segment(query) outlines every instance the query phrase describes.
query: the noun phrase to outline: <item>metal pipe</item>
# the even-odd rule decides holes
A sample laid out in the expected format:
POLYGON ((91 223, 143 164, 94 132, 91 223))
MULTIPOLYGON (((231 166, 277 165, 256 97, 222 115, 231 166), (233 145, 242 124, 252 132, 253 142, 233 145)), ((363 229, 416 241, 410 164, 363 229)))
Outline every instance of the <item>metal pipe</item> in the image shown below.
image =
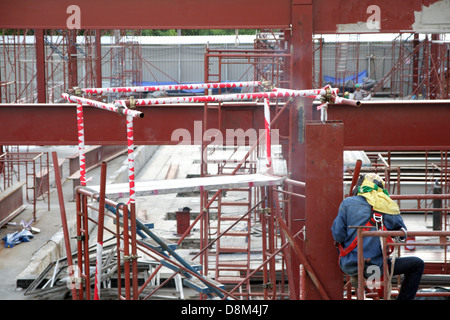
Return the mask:
POLYGON ((84 127, 84 120, 82 103, 77 102, 77 124, 78 136, 79 152, 79 156, 80 178, 80 185, 85 187, 86 183, 86 173, 85 150, 84 127))
MULTIPOLYGON (((73 266, 71 246, 70 243, 70 237, 68 229, 66 213, 65 209, 63 193, 62 188, 60 170, 59 172, 57 153, 52 151, 53 163, 54 167, 55 179, 57 187, 59 204, 60 204, 60 212, 62 223, 62 227, 64 236, 64 240, 67 258, 68 266, 73 266)), ((74 300, 78 300, 78 295, 75 286, 71 286, 72 295, 74 300)), ((69 274, 73 278, 73 267, 69 274)))
POLYGON ((415 200, 434 199, 450 199, 450 194, 406 194, 402 195, 390 195, 390 197, 394 200, 415 200))
POLYGON ((266 138, 266 145, 267 167, 271 167, 272 165, 271 152, 271 138, 270 129, 271 131, 270 122, 270 108, 269 99, 265 97, 264 102, 264 117, 265 123, 264 121, 265 126, 266 138))
MULTIPOLYGON (((395 237, 400 237, 405 235, 405 231, 363 231, 361 236, 373 236, 386 237, 390 236, 395 237)), ((445 237, 450 236, 450 231, 407 231, 407 235, 410 236, 428 236, 445 237)))
MULTIPOLYGON (((261 98, 267 98, 300 97, 311 97, 316 98, 322 95, 325 95, 329 92, 328 89, 293 90, 274 88, 274 91, 270 92, 245 93, 235 94, 213 95, 196 96, 178 97, 158 98, 140 99, 136 99, 136 106, 160 105, 185 103, 206 102, 215 102, 232 101, 251 100, 261 98)), ((127 104, 130 102, 121 100, 127 104)), ((330 88, 332 91, 337 89, 330 88)))
POLYGON ((246 82, 237 82, 215 83, 208 83, 186 84, 163 85, 155 86, 139 86, 123 87, 101 88, 89 88, 81 89, 82 93, 95 94, 111 93, 134 92, 159 91, 174 90, 184 90, 205 89, 228 88, 243 88, 256 87, 261 85, 261 82, 257 81, 250 81, 246 82))
POLYGON ((291 178, 287 178, 282 181, 290 185, 297 186, 302 188, 306 188, 306 184, 303 182, 295 180, 289 179, 291 178))
POLYGON ((117 104, 109 104, 89 99, 63 93, 62 97, 69 102, 73 102, 82 103, 95 107, 106 110, 129 116, 144 118, 144 113, 135 110, 131 110, 124 105, 125 104, 120 102, 117 104))
POLYGON ((353 189, 355 186, 357 182, 360 172, 362 164, 362 160, 358 159, 356 162, 351 184, 349 191, 348 196, 351 196, 352 194, 353 189))
POLYGON ((104 225, 105 203, 106 177, 106 162, 102 162, 101 167, 100 191, 99 202, 98 218, 97 235, 97 243, 96 262, 95 281, 94 296, 94 300, 100 300, 100 291, 102 268, 103 242, 103 229, 104 225))
POLYGON ((305 270, 303 264, 300 264, 300 271, 299 269, 300 275, 300 286, 299 284, 300 290, 300 294, 299 299, 301 300, 305 300, 306 292, 306 283, 305 270))

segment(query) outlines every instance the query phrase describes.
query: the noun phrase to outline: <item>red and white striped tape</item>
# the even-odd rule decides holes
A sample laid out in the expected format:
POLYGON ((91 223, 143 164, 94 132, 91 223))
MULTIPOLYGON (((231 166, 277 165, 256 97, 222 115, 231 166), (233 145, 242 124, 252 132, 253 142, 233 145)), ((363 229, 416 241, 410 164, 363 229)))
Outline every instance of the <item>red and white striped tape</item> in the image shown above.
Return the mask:
POLYGON ((77 103, 77 126, 78 136, 79 152, 79 156, 80 178, 80 182, 81 186, 86 186, 86 173, 85 152, 85 148, 84 129, 84 125, 83 108, 81 103, 77 103))
POLYGON ((89 99, 76 96, 70 95, 66 93, 63 93, 62 96, 64 99, 70 102, 75 102, 85 104, 102 109, 134 117, 142 117, 143 113, 139 111, 129 109, 125 107, 124 108, 122 103, 118 104, 120 105, 109 104, 89 99))
POLYGON ((210 89, 221 88, 237 88, 256 87, 262 84, 258 81, 249 81, 247 82, 239 82, 217 83, 210 83, 188 84, 161 85, 157 86, 143 86, 123 87, 101 88, 88 88, 82 89, 82 92, 89 94, 115 93, 128 92, 136 92, 155 91, 178 90, 210 89))
POLYGON ((102 264, 103 246, 103 242, 97 242, 96 249, 96 261, 95 278, 94 299, 95 300, 100 300, 100 288, 101 284, 102 264))
POLYGON ((269 98, 296 97, 310 97, 315 98, 326 93, 325 89, 301 90, 276 89, 276 91, 268 92, 247 93, 235 94, 212 95, 196 96, 174 97, 156 98, 140 99, 136 99, 136 105, 138 106, 171 104, 184 103, 209 102, 237 101, 244 100, 252 100, 260 98, 269 98))
POLYGON ((266 143, 267 163, 267 167, 269 167, 272 165, 271 150, 271 144, 270 119, 270 101, 267 97, 264 100, 264 117, 265 123, 266 139, 266 143))
POLYGON ((134 155, 133 150, 134 152, 134 142, 133 121, 133 117, 129 116, 127 116, 127 135, 128 157, 128 165, 129 183, 130 203, 135 203, 135 174, 134 155))

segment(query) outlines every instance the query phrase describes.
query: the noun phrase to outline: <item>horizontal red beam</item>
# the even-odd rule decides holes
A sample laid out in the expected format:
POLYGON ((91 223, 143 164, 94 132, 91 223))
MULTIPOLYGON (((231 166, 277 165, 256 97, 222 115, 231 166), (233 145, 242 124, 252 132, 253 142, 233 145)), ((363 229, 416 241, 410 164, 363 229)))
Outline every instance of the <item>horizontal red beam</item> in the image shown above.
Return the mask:
MULTIPOLYGON (((360 107, 336 105, 328 107, 328 120, 344 122, 344 149, 351 150, 440 150, 450 149, 450 137, 448 133, 450 116, 450 100, 421 101, 364 101, 360 107)), ((0 104, 0 145, 74 145, 78 144, 75 104, 0 104)), ((201 138, 201 132, 195 130, 195 123, 204 120, 204 104, 189 104, 187 105, 169 105, 162 107, 141 107, 136 109, 144 113, 144 118, 135 119, 135 143, 152 145, 177 144, 178 142, 172 140, 172 134, 178 129, 185 130, 178 133, 188 133, 193 142, 194 138, 201 138)), ((125 127, 125 117, 114 113, 87 106, 84 108, 86 145, 115 145, 126 144, 125 127)), ((208 108, 208 129, 221 129, 222 136, 226 138, 226 129, 263 129, 264 119, 262 104, 248 103, 224 103, 219 125, 219 110, 212 108, 208 108)), ((287 137, 288 111, 285 111, 277 123, 282 135, 287 137)))
MULTIPOLYGON (((0 145, 78 145, 76 109, 76 104, 0 104, 0 145)), ((187 105, 177 105, 142 107, 135 109, 144 113, 144 117, 134 119, 134 126, 135 144, 146 145, 164 145, 177 144, 182 141, 187 143, 200 144, 202 136, 202 121, 204 117, 204 104, 189 104, 187 105)), ((264 117, 262 104, 250 103, 223 103, 221 110, 221 117, 217 108, 208 108, 207 114, 210 133, 214 133, 213 129, 221 130, 224 144, 229 145, 231 141, 226 141, 227 129, 232 130, 227 136, 233 138, 240 133, 236 129, 242 129, 243 134, 249 134, 248 129, 264 130, 264 117)), ((126 144, 126 118, 121 115, 89 106, 84 106, 85 145, 119 145, 126 144)), ((278 119, 281 124, 288 123, 288 110, 278 119)), ((286 136, 288 129, 283 127, 279 132, 286 136)), ((216 141, 212 138, 208 141, 216 141)))
POLYGON ((328 108, 328 120, 342 120, 345 128, 344 149, 363 150, 441 150, 450 149, 450 136, 449 132, 450 116, 450 100, 432 100, 406 101, 363 101, 360 107, 354 107, 342 105, 333 105, 328 108))
POLYGON ((313 33, 337 33, 340 27, 344 29, 358 25, 364 29, 366 22, 370 23, 379 16, 381 32, 396 32, 412 30, 416 17, 416 12, 421 12, 423 6, 428 7, 438 0, 405 0, 401 1, 383 0, 250 0, 243 1, 239 0, 220 1, 216 0, 196 0, 192 1, 178 0, 129 0, 125 2, 119 0, 103 1, 81 0, 75 1, 63 0, 59 1, 49 0, 32 1, 28 0, 17 0, 13 1, 2 1, 0 8, 0 29, 67 29, 69 24, 74 23, 73 18, 77 18, 81 29, 236 29, 265 29, 289 28, 303 22, 298 20, 292 6, 313 6, 313 33), (79 17, 74 11, 67 9, 74 4, 79 7, 79 17), (376 4, 376 11, 370 8, 376 4))
POLYGON ((67 8, 71 5, 77 5, 80 9, 80 29, 225 29, 246 28, 253 29, 265 27, 276 28, 289 28, 291 0, 248 0, 244 1, 238 0, 219 1, 215 0, 196 0, 192 1, 178 0, 129 0, 124 2, 119 0, 103 1, 81 0, 74 1, 64 0, 59 1, 47 0, 36 1, 22 0, 12 2, 3 0, 0 9, 0 28, 20 28, 67 29, 67 20, 72 18, 72 11, 67 12, 67 8))

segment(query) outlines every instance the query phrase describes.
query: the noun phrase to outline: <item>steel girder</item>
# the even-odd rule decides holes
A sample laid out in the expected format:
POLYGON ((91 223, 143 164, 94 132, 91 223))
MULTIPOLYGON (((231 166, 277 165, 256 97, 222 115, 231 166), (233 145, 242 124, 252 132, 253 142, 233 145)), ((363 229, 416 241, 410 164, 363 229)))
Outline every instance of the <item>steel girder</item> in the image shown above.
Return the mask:
MULTIPOLYGON (((360 107, 333 105, 328 108, 328 120, 343 121, 345 127, 344 148, 348 150, 438 150, 450 148, 449 122, 450 118, 450 100, 424 100, 422 101, 364 101, 360 107)), ((76 104, 66 104, 0 104, 0 118, 2 122, 0 129, 0 145, 77 145, 76 104)), ((135 120, 135 143, 152 145, 177 144, 179 141, 173 141, 172 135, 178 129, 186 130, 179 132, 188 134, 193 142, 199 143, 202 136, 194 122, 203 120, 204 104, 192 104, 190 105, 167 105, 163 107, 142 107, 137 109, 144 113, 144 118, 135 120)), ((125 117, 92 107, 85 106, 85 130, 86 144, 97 145, 117 145, 126 144, 125 125, 125 117)), ((208 128, 221 128, 222 136, 226 137, 226 129, 263 129, 263 111, 262 104, 248 103, 231 103, 222 108, 221 123, 219 127, 217 110, 212 108, 208 110, 208 128)), ((288 135, 289 114, 286 110, 278 121, 281 135, 288 135)), ((313 110, 312 106, 305 105, 305 109, 313 110)), ((313 117, 318 117, 315 110, 313 117)), ((298 121, 293 121, 296 128, 298 121)))
MULTIPOLYGON (((408 0, 400 1, 378 0, 375 4, 370 0, 250 0, 243 1, 231 0, 226 2, 215 0, 198 0, 192 1, 174 0, 160 1, 130 0, 125 3, 117 0, 107 2, 84 0, 80 0, 75 2, 79 9, 80 29, 237 29, 252 29, 267 28, 271 29, 295 27, 297 20, 296 6, 310 6, 314 17, 313 33, 364 32, 399 32, 417 30, 421 22, 426 21, 428 12, 424 9, 434 10, 431 6, 443 1, 431 0, 408 0), (369 29, 365 26, 366 22, 372 23, 378 16, 380 21, 380 29, 369 29), (422 14, 420 22, 416 14, 422 14)), ((68 1, 60 1, 44 0, 38 1, 19 0, 15 1, 5 1, 1 4, 0 15, 0 29, 67 29, 76 13, 70 6, 75 3, 68 1)))
MULTIPOLYGON (((76 104, 0 104, 0 118, 2 122, 0 129, 0 145, 78 145, 77 129, 76 104)), ((144 117, 137 119, 134 123, 134 144, 139 145, 171 145, 180 143, 201 144, 203 132, 202 123, 204 116, 204 103, 199 104, 154 106, 135 108, 144 113, 144 117)), ((221 130, 224 143, 229 143, 225 139, 239 134, 238 130, 242 129, 244 134, 250 135, 247 129, 264 130, 264 114, 263 105, 254 103, 230 104, 224 103, 221 109, 221 124, 219 124, 218 109, 208 108, 208 128, 212 134, 211 129, 221 130)), ((125 116, 88 106, 83 106, 85 145, 125 145, 127 141, 125 116)), ((287 124, 289 115, 287 111, 280 116, 278 124, 287 124)), ((280 134, 288 135, 287 127, 280 126, 280 134)))
POLYGON ((344 148, 348 150, 442 150, 450 149, 450 136, 449 132, 450 114, 450 100, 428 100, 410 101, 403 100, 399 101, 363 101, 360 107, 355 107, 340 105, 333 105, 328 108, 328 120, 342 120, 345 126, 344 148))

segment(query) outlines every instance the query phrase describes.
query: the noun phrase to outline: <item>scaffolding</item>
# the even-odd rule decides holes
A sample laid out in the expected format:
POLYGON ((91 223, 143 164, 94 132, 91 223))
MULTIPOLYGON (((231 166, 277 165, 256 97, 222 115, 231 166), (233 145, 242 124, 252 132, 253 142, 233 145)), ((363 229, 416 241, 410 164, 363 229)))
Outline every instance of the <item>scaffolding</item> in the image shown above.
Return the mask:
MULTIPOLYGON (((118 262, 117 271, 121 268, 121 259, 125 264, 125 297, 121 296, 121 289, 119 284, 119 299, 138 298, 143 289, 137 288, 137 252, 138 244, 145 247, 154 258, 159 255, 159 267, 165 266, 184 277, 184 284, 198 291, 201 299, 217 297, 223 299, 252 299, 258 296, 268 299, 286 299, 292 291, 287 288, 288 284, 292 285, 292 275, 286 260, 288 243, 292 244, 296 235, 291 234, 285 222, 287 198, 283 195, 298 196, 280 187, 287 172, 284 158, 272 157, 272 129, 281 113, 287 110, 291 97, 304 96, 320 99, 322 103, 346 103, 347 100, 338 98, 335 89, 328 87, 317 90, 292 90, 270 87, 258 93, 213 95, 169 98, 116 100, 112 103, 105 103, 90 99, 90 94, 101 94, 111 90, 99 88, 72 90, 61 95, 67 101, 77 102, 78 108, 84 104, 127 116, 127 132, 129 163, 129 184, 105 186, 106 164, 102 164, 101 186, 87 186, 83 183, 77 190, 77 257, 78 269, 75 282, 84 281, 84 288, 73 289, 73 298, 91 298, 89 265, 90 259, 88 224, 95 219, 91 218, 89 210, 98 210, 96 225, 98 230, 94 299, 100 299, 100 284, 103 280, 102 255, 105 208, 112 213, 116 225, 117 253, 123 252, 124 256, 115 258, 118 262), (218 169, 213 174, 208 167, 208 157, 211 153, 204 135, 202 141, 202 161, 200 177, 191 179, 155 181, 144 183, 135 183, 134 178, 133 138, 132 117, 143 118, 143 113, 127 108, 133 106, 204 101, 205 105, 215 101, 237 101, 258 98, 264 98, 265 130, 251 145, 246 142, 241 146, 246 147, 243 158, 212 160, 218 169), (200 191, 200 214, 180 238, 177 244, 181 243, 195 224, 200 223, 200 250, 194 259, 199 256, 199 265, 194 267, 194 262, 185 260, 175 252, 176 247, 156 235, 136 218, 135 197, 141 195, 173 193, 179 192, 200 191), (271 99, 288 98, 271 119, 269 100, 271 99), (256 225, 260 225, 261 235, 255 260, 254 238, 252 233, 256 225), (244 198, 239 201, 230 202, 223 198, 225 193, 238 192, 244 198), (108 197, 120 198, 127 195, 131 198, 126 204, 111 202, 108 197), (210 255, 215 252, 214 280, 210 278, 210 255), (240 244, 236 247, 227 245, 224 240, 231 237, 240 244), (212 209, 217 209, 217 223, 212 223, 210 214, 212 209), (88 198, 98 200, 98 206, 86 204, 88 198), (261 141, 265 141, 266 147, 258 149, 261 141), (241 222, 245 224, 237 230, 233 228, 241 222), (226 208, 233 207, 231 215, 226 208), (234 210, 242 206, 244 210, 234 210)), ((260 81, 230 83, 208 83, 191 85, 202 89, 261 87, 260 81)), ((80 173, 83 172, 83 120, 78 114, 80 150, 80 173)), ((147 91, 148 87, 117 87, 111 89, 113 93, 147 91)), ((315 275, 298 249, 296 250, 311 277, 315 275)), ((60 197, 61 215, 65 224, 63 203, 60 197)), ((233 141, 231 145, 234 154, 239 146, 233 141)), ((292 183, 304 186, 302 182, 287 180, 286 184, 292 183)), ((66 252, 71 252, 70 244, 66 244, 66 252)), ((319 291, 326 297, 323 288, 319 286, 319 291)), ((59 194, 62 189, 57 177, 59 194)), ((165 86, 161 86, 153 90, 163 90, 165 86)), ((55 166, 55 176, 60 175, 55 166)), ((175 89, 183 85, 174 85, 175 89)), ((151 281, 152 275, 146 282, 151 281)))
MULTIPOLYGON (((375 95, 386 90, 385 88, 390 88, 390 96, 394 98, 415 100, 426 99, 448 99, 449 95, 449 44, 440 39, 441 35, 426 35, 421 39, 419 34, 401 35, 396 37, 392 43, 392 47, 385 55, 390 55, 393 62, 393 66, 373 88, 373 94, 375 95)), ((373 72, 381 65, 376 63, 373 72)))
POLYGON ((50 210, 50 166, 48 152, 6 152, 0 155, 0 192, 4 191, 11 187, 18 182, 25 182, 25 199, 32 207, 33 219, 36 219, 37 205, 37 200, 47 200, 48 210, 50 210))

